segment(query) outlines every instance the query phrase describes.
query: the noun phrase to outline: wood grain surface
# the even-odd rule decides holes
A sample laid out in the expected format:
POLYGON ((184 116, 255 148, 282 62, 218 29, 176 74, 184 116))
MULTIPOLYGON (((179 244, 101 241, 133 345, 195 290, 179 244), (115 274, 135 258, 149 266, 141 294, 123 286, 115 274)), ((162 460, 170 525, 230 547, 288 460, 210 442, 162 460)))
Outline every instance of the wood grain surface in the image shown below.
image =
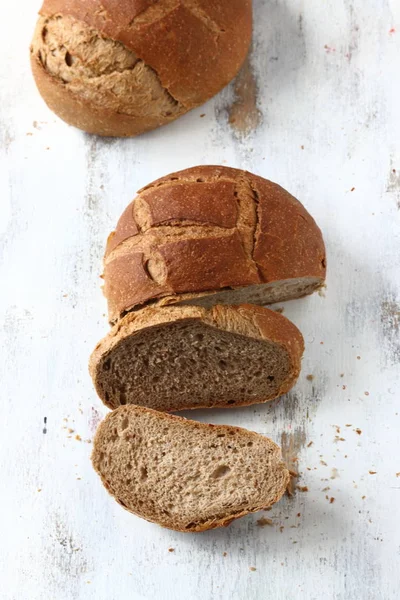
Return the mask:
POLYGON ((0 599, 5 600, 321 600, 393 600, 399 598, 400 540, 400 121, 399 101, 400 3, 395 0, 254 0, 255 29, 252 53, 238 78, 212 101, 166 127, 132 140, 99 139, 70 128, 49 112, 36 91, 29 69, 29 43, 40 2, 22 1, 2 5, 0 81, 0 374, 1 390, 0 599), (281 184, 302 201, 324 231, 328 255, 328 282, 323 294, 285 304, 284 313, 302 329, 307 344, 302 374, 293 392, 270 405, 227 411, 201 411, 189 415, 206 421, 246 426, 279 442, 292 469, 300 473, 291 493, 269 512, 249 516, 224 529, 197 535, 173 533, 132 516, 110 499, 90 466, 91 439, 106 410, 96 397, 87 370, 88 354, 108 328, 99 275, 106 237, 137 189, 171 171, 206 163, 246 168, 281 184))

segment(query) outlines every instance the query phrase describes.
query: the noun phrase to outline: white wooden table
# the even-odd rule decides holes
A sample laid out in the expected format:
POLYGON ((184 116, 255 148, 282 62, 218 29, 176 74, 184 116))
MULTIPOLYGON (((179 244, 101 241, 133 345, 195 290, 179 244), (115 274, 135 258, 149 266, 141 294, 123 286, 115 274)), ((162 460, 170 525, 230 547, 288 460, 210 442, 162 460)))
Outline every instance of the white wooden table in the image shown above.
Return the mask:
POLYGON ((397 0, 255 0, 255 36, 250 63, 237 80, 212 101, 165 128, 132 140, 101 140, 68 127, 49 112, 36 91, 30 74, 28 46, 40 2, 22 1, 2 4, 0 82, 0 287, 1 391, 0 600, 322 600, 393 600, 399 598, 400 548, 400 131, 399 91, 400 5, 397 0), (302 374, 296 388, 286 397, 268 405, 228 411, 200 411, 191 417, 244 426, 270 436, 284 446, 285 456, 302 473, 297 485, 308 489, 280 502, 271 512, 246 517, 225 529, 198 535, 173 533, 125 513, 106 493, 90 465, 91 440, 97 424, 106 412, 94 392, 87 370, 88 354, 108 328, 99 280, 105 238, 138 188, 167 172, 203 163, 243 167, 282 184, 305 204, 323 230, 327 246, 329 271, 326 293, 286 304, 283 312, 300 327, 307 342, 302 374), (273 524, 262 528, 256 521, 264 514, 273 524))

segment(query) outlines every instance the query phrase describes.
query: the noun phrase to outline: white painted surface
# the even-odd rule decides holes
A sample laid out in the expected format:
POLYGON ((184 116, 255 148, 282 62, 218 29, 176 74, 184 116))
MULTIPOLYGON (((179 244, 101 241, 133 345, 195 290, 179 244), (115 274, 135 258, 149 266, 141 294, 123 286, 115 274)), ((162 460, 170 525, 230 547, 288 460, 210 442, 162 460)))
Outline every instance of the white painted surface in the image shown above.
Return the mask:
POLYGON ((5 600, 176 600, 399 599, 400 539, 400 423, 400 230, 400 122, 399 99, 400 4, 393 0, 255 0, 255 38, 252 58, 262 120, 257 130, 243 137, 226 120, 233 101, 233 85, 206 105, 167 127, 133 140, 100 140, 68 127, 48 111, 36 91, 29 72, 28 47, 38 2, 4 3, 0 25, 1 41, 0 283, 1 389, 0 599, 5 600), (195 413, 199 419, 243 425, 293 445, 301 477, 299 485, 309 487, 265 514, 273 519, 273 526, 257 527, 258 514, 241 520, 227 528, 199 535, 173 533, 131 516, 110 499, 90 466, 91 439, 98 419, 106 412, 94 392, 86 369, 89 352, 106 331, 105 304, 100 291, 101 258, 106 237, 136 190, 158 176, 199 163, 219 163, 246 168, 280 183, 301 199, 320 224, 327 243, 329 270, 327 294, 286 304, 285 312, 303 331, 307 345, 301 378, 294 391, 279 402, 238 410, 195 413))

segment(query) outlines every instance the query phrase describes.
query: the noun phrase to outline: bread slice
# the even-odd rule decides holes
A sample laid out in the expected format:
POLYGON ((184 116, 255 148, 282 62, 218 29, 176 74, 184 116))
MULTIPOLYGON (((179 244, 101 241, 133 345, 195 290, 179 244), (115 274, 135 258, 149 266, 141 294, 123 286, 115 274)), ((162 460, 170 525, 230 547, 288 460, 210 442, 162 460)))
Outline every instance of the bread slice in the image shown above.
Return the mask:
POLYGON ((326 272, 326 253, 321 232, 314 220, 301 203, 279 185, 248 172, 222 166, 198 166, 168 175, 144 187, 120 217, 116 230, 109 235, 104 261, 104 291, 108 304, 110 322, 114 323, 128 312, 152 304, 188 304, 208 307, 218 304, 233 304, 248 303, 264 305, 300 297, 311 293, 324 284, 326 272))
POLYGON ((271 506, 281 498, 289 482, 289 473, 281 458, 280 448, 268 438, 241 428, 203 424, 141 407, 131 405, 121 407, 109 414, 100 425, 95 437, 92 458, 93 465, 106 488, 119 504, 134 514, 168 528, 180 531, 197 532, 228 525, 235 519, 271 506))
POLYGON ((270 309, 249 305, 235 307, 222 305, 208 309, 192 306, 151 307, 126 315, 97 346, 90 359, 90 372, 98 394, 104 403, 112 409, 125 404, 135 404, 166 412, 205 407, 231 407, 265 402, 286 393, 294 384, 299 374, 304 344, 301 333, 288 319, 270 309))

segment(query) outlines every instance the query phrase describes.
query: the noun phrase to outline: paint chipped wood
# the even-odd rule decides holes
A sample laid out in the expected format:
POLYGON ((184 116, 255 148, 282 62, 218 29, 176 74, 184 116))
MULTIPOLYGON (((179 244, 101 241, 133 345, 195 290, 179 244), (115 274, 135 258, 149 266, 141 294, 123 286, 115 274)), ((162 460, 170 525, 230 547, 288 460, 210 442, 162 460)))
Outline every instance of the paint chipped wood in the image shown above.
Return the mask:
POLYGON ((233 129, 240 135, 246 135, 256 130, 261 121, 261 113, 258 107, 258 89, 256 80, 249 55, 245 61, 233 85, 234 89, 235 98, 228 110, 229 118, 229 122, 233 129))

